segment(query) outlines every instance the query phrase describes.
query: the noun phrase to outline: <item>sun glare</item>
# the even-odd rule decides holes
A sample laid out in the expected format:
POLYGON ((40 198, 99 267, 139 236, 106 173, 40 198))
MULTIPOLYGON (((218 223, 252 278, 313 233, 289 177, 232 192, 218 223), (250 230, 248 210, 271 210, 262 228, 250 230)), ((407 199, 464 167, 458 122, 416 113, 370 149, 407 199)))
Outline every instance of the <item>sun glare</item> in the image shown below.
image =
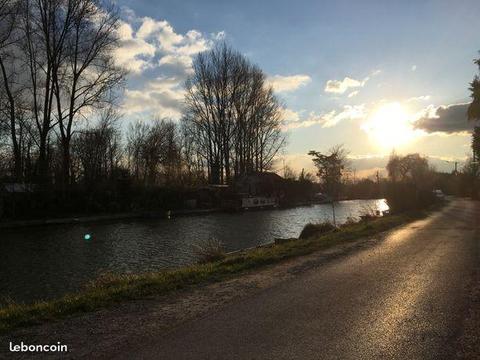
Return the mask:
POLYGON ((393 148, 403 145, 414 139, 416 134, 411 123, 410 116, 402 106, 400 103, 389 103, 382 106, 376 110, 363 127, 365 131, 369 134, 376 143, 384 149, 393 148))

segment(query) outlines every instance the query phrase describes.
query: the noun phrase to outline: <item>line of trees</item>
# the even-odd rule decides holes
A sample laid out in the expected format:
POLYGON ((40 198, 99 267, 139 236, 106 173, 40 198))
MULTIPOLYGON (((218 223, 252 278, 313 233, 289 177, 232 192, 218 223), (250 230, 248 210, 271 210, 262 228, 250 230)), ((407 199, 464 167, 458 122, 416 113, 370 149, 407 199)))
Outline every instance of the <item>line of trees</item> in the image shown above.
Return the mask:
POLYGON ((281 127, 281 105, 275 96, 271 87, 266 86, 265 75, 262 70, 248 61, 243 55, 223 43, 207 52, 199 54, 193 62, 194 75, 186 82, 185 112, 182 121, 183 130, 190 142, 195 145, 194 151, 199 161, 206 165, 209 183, 230 183, 232 179, 247 173, 264 171, 271 168, 275 157, 285 143, 285 137, 281 127))
POLYGON ((0 109, 3 135, 8 137, 5 141, 12 149, 3 156, 2 162, 12 161, 11 177, 16 181, 34 180, 42 185, 52 182, 53 171, 58 171, 58 181, 67 186, 73 181, 72 147, 74 135, 79 123, 99 109, 114 105, 126 73, 114 63, 113 51, 118 45, 117 28, 119 20, 115 11, 94 0, 0 0, 0 109), (55 164, 54 157, 58 157, 59 163, 55 164), (60 166, 54 170, 53 165, 60 166))
POLYGON ((119 44, 117 33, 119 18, 115 8, 97 0, 0 0, 0 178, 7 182, 40 184, 43 189, 53 188, 67 192, 74 186, 81 184, 90 187, 98 183, 127 177, 137 184, 145 186, 206 182, 216 184, 233 183, 236 177, 249 173, 271 169, 275 158, 285 143, 285 136, 282 131, 281 106, 271 87, 267 86, 265 73, 241 54, 224 43, 208 51, 197 55, 193 62, 193 72, 185 85, 185 104, 183 116, 179 123, 166 119, 142 121, 128 126, 120 126, 118 106, 126 76, 126 71, 116 64, 113 55, 119 44))

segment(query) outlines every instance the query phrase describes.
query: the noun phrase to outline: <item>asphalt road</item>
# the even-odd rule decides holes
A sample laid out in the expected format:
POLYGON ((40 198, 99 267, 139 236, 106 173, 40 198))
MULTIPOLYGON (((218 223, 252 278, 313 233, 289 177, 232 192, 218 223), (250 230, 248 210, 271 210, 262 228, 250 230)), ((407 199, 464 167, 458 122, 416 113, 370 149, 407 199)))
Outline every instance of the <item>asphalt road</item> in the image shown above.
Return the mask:
POLYGON ((122 358, 157 359, 451 359, 458 356, 466 318, 472 306, 471 289, 478 285, 480 204, 466 200, 455 200, 440 212, 425 220, 418 221, 393 232, 377 245, 360 251, 305 272, 299 276, 247 298, 231 303, 204 317, 181 324, 165 335, 147 338, 128 349, 120 349, 114 358, 122 358))

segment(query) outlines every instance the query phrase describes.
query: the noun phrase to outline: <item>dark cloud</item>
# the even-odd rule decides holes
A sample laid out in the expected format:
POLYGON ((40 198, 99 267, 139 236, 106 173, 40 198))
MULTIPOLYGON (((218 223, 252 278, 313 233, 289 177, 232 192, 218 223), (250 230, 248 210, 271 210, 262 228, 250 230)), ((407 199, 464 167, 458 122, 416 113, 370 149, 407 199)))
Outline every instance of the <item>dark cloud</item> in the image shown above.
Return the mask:
POLYGON ((435 108, 431 108, 427 110, 425 115, 415 122, 414 127, 430 133, 437 132, 452 133, 456 133, 468 131, 471 131, 475 125, 475 123, 467 120, 467 111, 469 104, 451 104, 453 105, 441 106, 435 108))

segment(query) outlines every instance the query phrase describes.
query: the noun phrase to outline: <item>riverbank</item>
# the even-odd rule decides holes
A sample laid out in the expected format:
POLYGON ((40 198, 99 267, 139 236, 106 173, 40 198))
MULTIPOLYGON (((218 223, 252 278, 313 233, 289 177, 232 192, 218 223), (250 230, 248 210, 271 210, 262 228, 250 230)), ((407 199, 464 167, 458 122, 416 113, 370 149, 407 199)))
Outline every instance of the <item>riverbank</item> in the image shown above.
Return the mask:
POLYGON ((43 219, 0 221, 0 228, 15 228, 30 227, 50 225, 61 225, 83 223, 87 223, 118 220, 135 219, 167 218, 170 216, 191 216, 208 214, 222 211, 223 209, 213 208, 211 209, 177 210, 167 211, 145 212, 134 212, 114 214, 109 214, 89 216, 76 216, 60 218, 43 219))
POLYGON ((216 262, 192 266, 175 270, 135 275, 113 276, 105 276, 93 282, 82 291, 75 294, 67 295, 54 301, 40 302, 30 305, 12 304, 0 309, 0 332, 6 333, 16 328, 64 318, 76 314, 94 311, 130 300, 140 299, 151 296, 160 296, 168 294, 176 290, 188 288, 228 279, 239 275, 247 271, 256 269, 292 258, 327 249, 336 245, 350 242, 377 234, 425 216, 427 212, 387 216, 344 226, 337 231, 302 240, 291 240, 278 244, 228 255, 223 259, 216 262))
MULTIPOLYGON (((105 214, 91 215, 93 216, 81 215, 64 217, 41 219, 4 220, 0 220, 0 229, 9 229, 31 227, 55 225, 63 225, 85 223, 95 223, 120 220, 137 219, 152 219, 157 218, 159 219, 172 217, 197 216, 215 213, 225 213, 233 211, 220 208, 208 208, 206 209, 192 209, 170 210, 126 212, 122 213, 105 214)), ((317 204, 324 204, 319 202, 301 202, 278 208, 284 209, 313 206, 317 204)), ((365 200, 380 200, 378 199, 344 199, 340 201, 365 200)), ((251 209, 247 211, 266 210, 264 209, 251 209)))

